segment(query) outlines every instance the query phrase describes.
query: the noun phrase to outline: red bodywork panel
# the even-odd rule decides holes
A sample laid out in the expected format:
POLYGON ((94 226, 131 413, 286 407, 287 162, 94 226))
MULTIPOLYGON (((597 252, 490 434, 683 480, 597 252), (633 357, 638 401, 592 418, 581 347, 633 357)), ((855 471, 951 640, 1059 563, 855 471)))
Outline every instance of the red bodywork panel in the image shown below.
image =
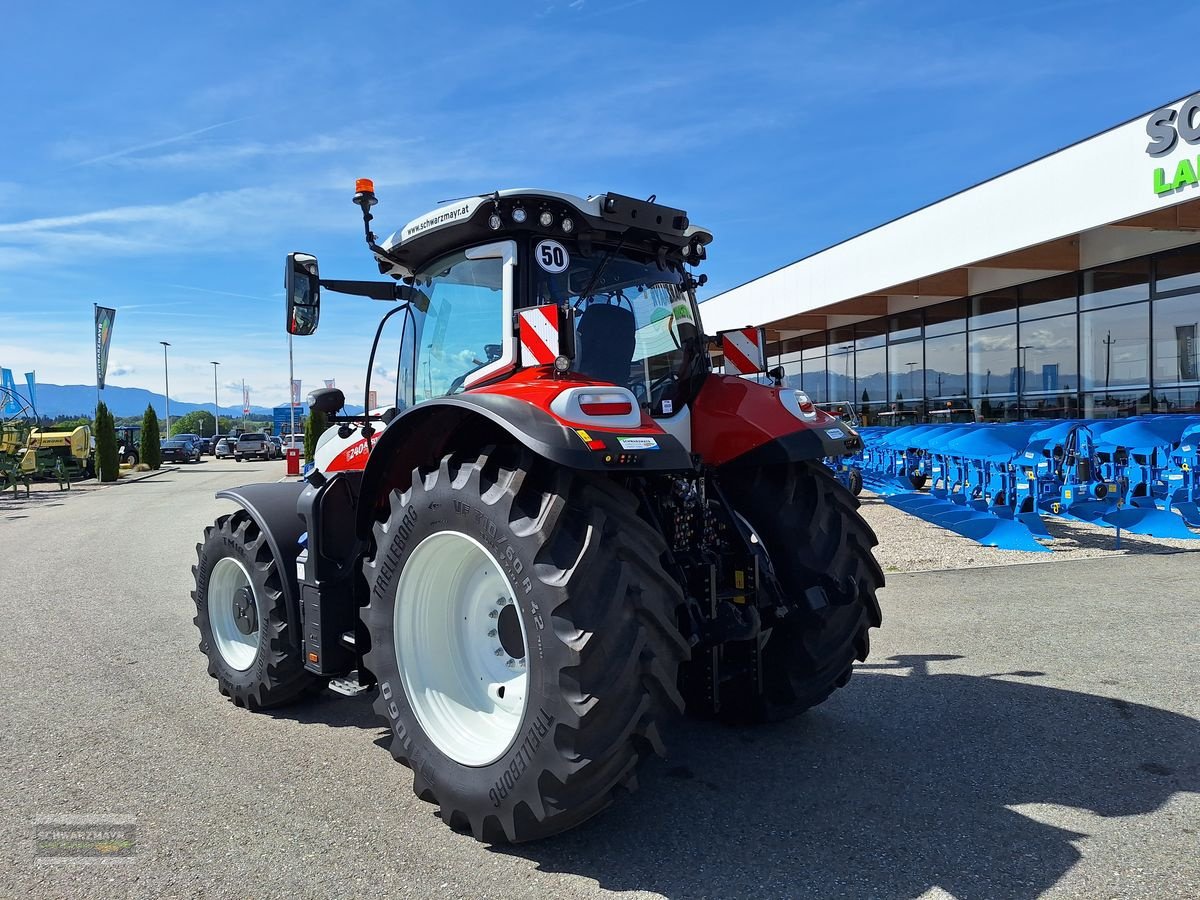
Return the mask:
MULTIPOLYGON (((642 410, 640 425, 629 427, 606 427, 592 423, 580 423, 561 418, 550 407, 555 397, 565 389, 579 387, 611 388, 612 384, 587 379, 571 373, 563 377, 554 377, 551 366, 542 366, 519 369, 504 379, 479 388, 468 389, 465 394, 499 394, 529 403, 572 431, 598 435, 647 436, 652 437, 666 434, 648 413, 642 410)), ((321 468, 327 473, 365 469, 369 453, 366 440, 356 435, 355 439, 338 448, 335 457, 321 468)), ((593 449, 604 449, 603 441, 587 442, 580 436, 581 445, 586 445, 593 449)), ((371 448, 381 435, 382 429, 372 437, 371 448)))
POLYGON ((779 397, 780 393, 791 389, 756 384, 738 376, 710 374, 692 406, 692 452, 701 456, 708 465, 721 465, 767 443, 793 433, 838 424, 836 419, 818 410, 816 418, 809 422, 799 419, 784 407, 779 397))
POLYGON ((578 387, 613 388, 611 383, 588 379, 575 373, 569 373, 561 377, 554 377, 550 366, 521 369, 505 380, 470 390, 472 394, 499 394, 523 400, 541 410, 568 428, 602 432, 655 435, 665 433, 644 409, 641 413, 641 426, 632 428, 615 426, 608 428, 599 425, 578 423, 559 417, 551 408, 552 401, 565 389, 578 387))

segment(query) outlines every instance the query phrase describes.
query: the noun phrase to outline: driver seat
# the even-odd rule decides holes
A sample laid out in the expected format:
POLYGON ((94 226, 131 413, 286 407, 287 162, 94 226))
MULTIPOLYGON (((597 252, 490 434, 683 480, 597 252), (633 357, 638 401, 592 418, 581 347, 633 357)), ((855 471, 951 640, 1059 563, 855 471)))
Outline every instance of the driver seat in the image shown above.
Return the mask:
POLYGON ((636 318, 632 310, 622 306, 601 303, 589 305, 578 323, 575 369, 592 378, 624 387, 629 387, 631 365, 635 348, 636 318))

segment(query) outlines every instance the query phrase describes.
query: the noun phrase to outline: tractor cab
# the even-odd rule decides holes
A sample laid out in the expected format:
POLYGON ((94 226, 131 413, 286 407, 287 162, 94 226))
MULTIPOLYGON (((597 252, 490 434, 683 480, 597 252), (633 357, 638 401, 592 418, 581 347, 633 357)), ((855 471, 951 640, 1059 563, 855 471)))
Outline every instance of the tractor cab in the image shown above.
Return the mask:
POLYGON ((586 198, 522 188, 457 200, 412 221, 378 245, 369 226, 375 196, 369 181, 360 180, 354 200, 363 208, 368 243, 383 274, 392 276, 396 285, 320 280, 315 257, 293 253, 288 262, 289 329, 293 334, 312 334, 319 319, 319 288, 402 301, 405 324, 395 405, 401 411, 422 401, 459 394, 509 378, 522 369, 533 370, 524 378, 545 378, 607 384, 620 389, 623 400, 653 416, 673 416, 697 392, 708 367, 694 291, 706 279, 693 277, 687 268, 703 260, 711 233, 691 225, 684 211, 612 193, 586 198))

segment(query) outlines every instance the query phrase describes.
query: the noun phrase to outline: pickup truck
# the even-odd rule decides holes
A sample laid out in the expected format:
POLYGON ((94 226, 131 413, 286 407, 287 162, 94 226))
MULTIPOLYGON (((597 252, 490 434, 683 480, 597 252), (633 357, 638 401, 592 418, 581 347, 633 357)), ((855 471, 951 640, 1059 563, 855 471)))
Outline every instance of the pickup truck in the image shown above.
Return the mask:
POLYGON ((247 458, 257 458, 267 460, 273 459, 275 455, 274 445, 264 433, 246 433, 239 436, 234 447, 234 459, 239 462, 247 458))

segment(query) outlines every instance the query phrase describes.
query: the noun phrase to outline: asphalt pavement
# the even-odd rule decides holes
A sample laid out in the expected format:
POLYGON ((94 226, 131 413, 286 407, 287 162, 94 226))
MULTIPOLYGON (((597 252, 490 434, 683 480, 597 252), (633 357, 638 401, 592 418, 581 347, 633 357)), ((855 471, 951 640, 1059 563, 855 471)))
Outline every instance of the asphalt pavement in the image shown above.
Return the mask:
POLYGON ((326 695, 269 714, 250 714, 219 695, 198 651, 189 595, 194 548, 204 526, 230 505, 211 496, 219 487, 283 477, 283 464, 204 461, 144 480, 95 490, 0 501, 0 812, 0 897, 590 897, 594 896, 891 898, 1200 897, 1200 603, 1196 588, 1200 557, 1194 552, 890 576, 883 597, 885 624, 848 687, 798 721, 748 731, 688 720, 668 736, 674 755, 644 767, 640 791, 576 831, 539 844, 490 848, 449 830, 411 792, 411 773, 391 760, 368 700, 326 695), (123 822, 136 841, 127 859, 67 863, 34 858, 37 829, 72 816, 123 822))

